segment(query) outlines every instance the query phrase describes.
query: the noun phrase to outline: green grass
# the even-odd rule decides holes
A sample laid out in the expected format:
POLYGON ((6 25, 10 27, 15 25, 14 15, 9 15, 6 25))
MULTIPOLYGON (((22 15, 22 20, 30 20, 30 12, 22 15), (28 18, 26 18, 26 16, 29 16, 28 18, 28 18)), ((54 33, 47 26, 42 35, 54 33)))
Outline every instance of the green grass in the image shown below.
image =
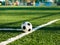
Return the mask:
MULTIPOLYGON (((52 9, 52 10, 49 10, 50 8, 47 10, 47 7, 46 10, 39 9, 40 8, 34 10, 34 8, 30 10, 30 9, 21 10, 20 8, 19 10, 2 10, 0 11, 0 28, 5 28, 6 27, 6 28, 20 28, 21 23, 25 22, 25 21, 28 21, 32 23, 34 28, 35 27, 48 22, 48 21, 54 20, 54 19, 60 19, 60 10, 58 10, 58 7, 57 10, 52 9), (39 10, 38 9, 39 9, 39 10)), ((13 42, 7 45, 59 45, 60 44, 60 21, 57 22, 51 25, 45 27, 45 28, 42 28, 16 41, 13 42)), ((22 32, 16 32, 16 31, 0 31, 0 42, 4 41, 4 40, 7 40, 9 38, 13 37, 19 34, 21 34, 22 32)), ((31 7, 30 7, 31 8, 31 7)))
POLYGON ((60 43, 60 32, 59 28, 55 29, 55 27, 49 27, 51 26, 47 27, 46 29, 46 27, 42 29, 36 31, 20 39, 16 41, 9 44, 10 45, 59 45, 60 43))

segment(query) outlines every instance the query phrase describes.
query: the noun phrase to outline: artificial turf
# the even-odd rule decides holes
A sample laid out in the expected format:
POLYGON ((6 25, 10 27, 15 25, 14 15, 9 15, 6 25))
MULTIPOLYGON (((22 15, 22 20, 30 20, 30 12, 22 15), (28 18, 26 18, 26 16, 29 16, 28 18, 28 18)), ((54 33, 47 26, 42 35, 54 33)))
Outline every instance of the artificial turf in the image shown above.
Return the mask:
MULTIPOLYGON (((20 27, 21 23, 22 23, 26 21, 28 21, 32 23, 33 27, 33 28, 40 25, 48 22, 55 19, 60 19, 60 10, 52 10, 54 9, 51 10, 47 9, 49 10, 44 10, 38 9, 40 10, 36 9, 37 10, 30 9, 32 10, 27 9, 25 10, 1 10, 0 13, 0 28, 22 28, 20 27)), ((60 43, 60 21, 59 21, 57 22, 56 22, 53 24, 40 29, 22 38, 7 45, 59 45, 60 43)), ((9 38, 13 37, 23 32, 11 31, 0 31, 0 42, 1 42, 8 39, 9 38)))

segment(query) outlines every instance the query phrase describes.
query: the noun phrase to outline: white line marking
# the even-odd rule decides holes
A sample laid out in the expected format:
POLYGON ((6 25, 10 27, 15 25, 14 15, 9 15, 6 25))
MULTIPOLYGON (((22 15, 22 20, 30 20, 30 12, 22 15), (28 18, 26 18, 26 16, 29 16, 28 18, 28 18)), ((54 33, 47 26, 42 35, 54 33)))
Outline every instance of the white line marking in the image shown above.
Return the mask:
POLYGON ((8 28, 0 28, 0 30, 4 30, 8 31, 6 30, 15 31, 15 30, 18 31, 22 31, 22 29, 18 29, 8 28))
POLYGON ((55 19, 57 20, 53 20, 45 24, 38 26, 32 30, 32 31, 20 34, 15 37, 13 37, 7 40, 0 43, 0 45, 6 45, 18 39, 23 37, 24 36, 29 34, 35 31, 36 31, 36 30, 49 25, 55 22, 60 20, 60 19, 55 19))

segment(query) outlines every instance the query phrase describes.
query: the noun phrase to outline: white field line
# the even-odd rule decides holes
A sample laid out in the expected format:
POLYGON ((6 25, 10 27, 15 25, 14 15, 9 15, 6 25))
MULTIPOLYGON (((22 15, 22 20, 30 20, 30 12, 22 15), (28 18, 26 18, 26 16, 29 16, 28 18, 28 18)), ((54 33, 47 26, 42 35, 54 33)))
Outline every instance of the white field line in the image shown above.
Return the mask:
POLYGON ((4 30, 8 31, 6 30, 15 31, 15 30, 18 31, 22 31, 22 29, 18 29, 8 28, 0 28, 0 30, 4 30))
POLYGON ((37 30, 38 29, 42 28, 46 26, 50 25, 55 22, 60 20, 60 19, 55 19, 57 20, 53 20, 45 24, 37 26, 35 29, 34 27, 32 31, 20 34, 7 40, 2 42, 0 42, 0 45, 6 45, 14 41, 20 39, 18 38, 22 38, 22 37, 31 33, 37 30))

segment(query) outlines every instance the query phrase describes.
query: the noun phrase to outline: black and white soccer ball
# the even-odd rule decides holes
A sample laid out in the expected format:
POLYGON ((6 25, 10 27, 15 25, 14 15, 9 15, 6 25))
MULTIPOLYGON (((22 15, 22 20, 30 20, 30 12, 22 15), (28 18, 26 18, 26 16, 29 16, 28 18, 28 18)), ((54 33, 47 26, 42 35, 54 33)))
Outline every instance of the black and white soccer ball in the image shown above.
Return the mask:
POLYGON ((24 22, 21 26, 22 30, 25 32, 33 31, 32 30, 32 24, 29 22, 24 22))

